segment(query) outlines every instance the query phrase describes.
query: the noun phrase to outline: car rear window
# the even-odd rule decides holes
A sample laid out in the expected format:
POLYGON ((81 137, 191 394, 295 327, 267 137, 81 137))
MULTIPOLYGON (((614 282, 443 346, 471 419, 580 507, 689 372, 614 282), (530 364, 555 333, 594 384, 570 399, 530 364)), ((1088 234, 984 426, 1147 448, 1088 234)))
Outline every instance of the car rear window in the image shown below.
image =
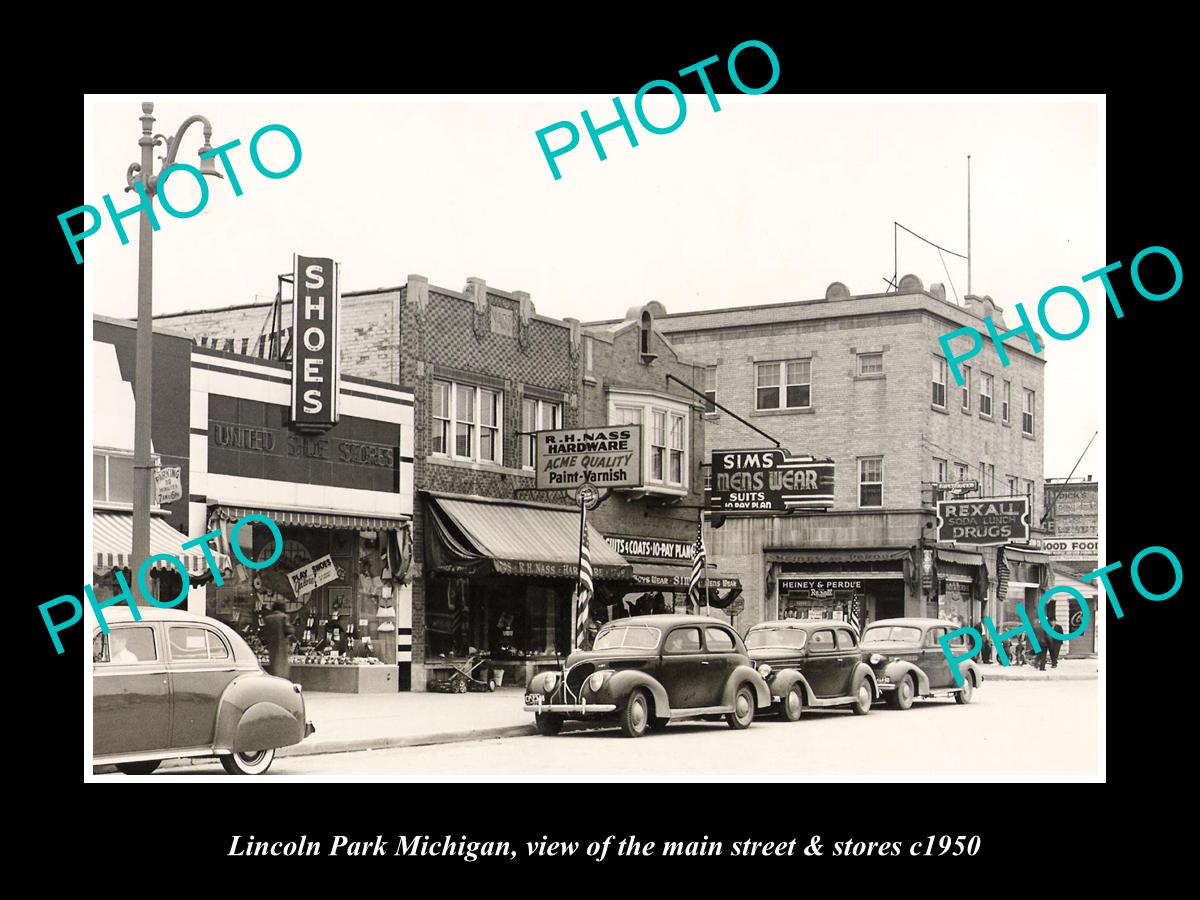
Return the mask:
POLYGON ((169 636, 170 657, 172 661, 189 660, 228 659, 229 652, 223 640, 211 630, 197 626, 172 626, 168 628, 169 636))
POLYGON ((838 629, 837 634, 837 643, 838 649, 853 649, 857 646, 854 636, 849 630, 843 629, 838 629))
POLYGON ((144 626, 125 626, 110 629, 110 634, 96 633, 93 643, 93 663, 129 664, 156 661, 157 657, 153 628, 144 626))
POLYGON ((809 642, 811 649, 821 650, 826 649, 832 649, 835 645, 834 635, 832 630, 821 630, 813 633, 809 642))
POLYGON ((730 634, 721 628, 707 628, 706 633, 707 649, 712 652, 728 652, 734 650, 735 646, 734 642, 730 634))

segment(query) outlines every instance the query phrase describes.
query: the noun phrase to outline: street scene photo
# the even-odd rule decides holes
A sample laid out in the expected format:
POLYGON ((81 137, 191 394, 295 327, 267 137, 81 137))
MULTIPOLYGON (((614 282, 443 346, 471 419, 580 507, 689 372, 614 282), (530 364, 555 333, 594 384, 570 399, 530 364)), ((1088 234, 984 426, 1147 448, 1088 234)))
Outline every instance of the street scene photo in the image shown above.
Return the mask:
POLYGON ((716 89, 721 109, 669 137, 651 126, 706 95, 640 94, 626 105, 567 95, 486 99, 88 96, 88 178, 82 206, 61 215, 64 257, 87 267, 86 514, 91 524, 84 593, 41 604, 49 643, 91 647, 84 723, 86 780, 422 778, 509 780, 591 777, 785 781, 1104 780, 1104 563, 1104 282, 1080 278, 1104 266, 1102 101, 1095 99, 810 98, 749 90, 739 79, 716 89), (349 189, 346 166, 366 146, 386 148, 388 169, 349 189), (1084 327, 1075 301, 1044 296, 1059 284, 1078 284, 1084 327))

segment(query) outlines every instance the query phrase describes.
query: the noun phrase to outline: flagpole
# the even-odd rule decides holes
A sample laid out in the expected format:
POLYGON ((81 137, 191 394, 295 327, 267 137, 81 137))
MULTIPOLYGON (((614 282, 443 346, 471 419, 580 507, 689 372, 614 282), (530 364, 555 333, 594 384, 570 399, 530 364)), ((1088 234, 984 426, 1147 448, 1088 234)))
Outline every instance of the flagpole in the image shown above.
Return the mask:
POLYGON ((704 566, 704 578, 705 600, 706 615, 710 615, 709 602, 709 589, 708 572, 709 564, 708 562, 709 556, 707 548, 707 540, 704 533, 705 511, 701 510, 700 514, 701 536, 705 549, 704 566))
POLYGON ((582 565, 583 547, 586 525, 586 504, 582 488, 579 494, 580 514, 580 527, 577 566, 577 576, 575 588, 571 601, 572 614, 571 619, 571 650, 580 649, 577 645, 578 631, 579 624, 578 619, 579 594, 581 586, 580 576, 582 565))

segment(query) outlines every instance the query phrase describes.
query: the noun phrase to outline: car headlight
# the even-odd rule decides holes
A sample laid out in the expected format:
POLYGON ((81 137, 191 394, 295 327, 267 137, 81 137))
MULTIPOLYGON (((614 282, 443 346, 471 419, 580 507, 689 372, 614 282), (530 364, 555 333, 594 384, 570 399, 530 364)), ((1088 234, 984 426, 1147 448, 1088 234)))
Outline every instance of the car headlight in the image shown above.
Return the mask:
POLYGON ((594 673, 589 677, 587 682, 589 689, 593 692, 599 691, 607 680, 613 673, 609 670, 599 671, 594 673))
POLYGON ((543 683, 545 692, 552 693, 557 685, 557 681, 558 677, 557 673, 550 673, 546 675, 543 683))
POLYGON ((887 658, 883 654, 875 653, 868 658, 871 665, 876 666, 885 662, 887 658))
POLYGON ((764 663, 758 667, 758 674, 765 680, 771 675, 772 669, 768 664, 764 663))

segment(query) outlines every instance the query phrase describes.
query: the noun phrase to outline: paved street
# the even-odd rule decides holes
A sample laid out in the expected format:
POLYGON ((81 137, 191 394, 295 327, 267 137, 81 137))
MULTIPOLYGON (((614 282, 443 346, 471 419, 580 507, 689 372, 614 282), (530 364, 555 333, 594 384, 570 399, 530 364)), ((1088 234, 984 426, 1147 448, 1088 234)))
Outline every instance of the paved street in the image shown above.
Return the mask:
MULTIPOLYGON (((746 732, 734 733, 724 723, 693 722, 672 724, 665 732, 630 741, 615 730, 566 733, 554 738, 531 736, 427 746, 277 759, 269 775, 471 776, 609 774, 617 775, 856 776, 1090 776, 1097 775, 1097 681, 991 682, 976 692, 973 703, 961 707, 952 700, 917 701, 910 711, 898 712, 877 705, 867 717, 856 717, 847 711, 807 711, 797 724, 762 717, 746 732)), ((159 770, 162 776, 213 774, 226 777, 218 764, 159 770)))

